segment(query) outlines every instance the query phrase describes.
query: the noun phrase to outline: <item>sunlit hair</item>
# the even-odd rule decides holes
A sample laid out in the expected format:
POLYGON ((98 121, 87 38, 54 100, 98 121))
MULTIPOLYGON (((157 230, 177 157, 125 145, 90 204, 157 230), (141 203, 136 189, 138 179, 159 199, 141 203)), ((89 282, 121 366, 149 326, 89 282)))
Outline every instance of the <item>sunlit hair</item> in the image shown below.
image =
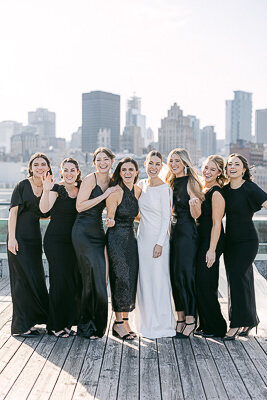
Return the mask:
POLYGON ((134 159, 129 157, 125 157, 119 162, 111 178, 109 186, 116 186, 117 184, 122 187, 123 187, 123 181, 121 176, 120 175, 121 169, 123 164, 128 163, 132 163, 134 166, 137 172, 137 174, 134 180, 134 182, 135 184, 138 178, 138 173, 139 169, 138 168, 138 164, 134 159))
POLYGON ((169 165, 171 157, 175 154, 179 156, 185 169, 187 170, 185 175, 188 175, 189 179, 188 180, 190 189, 194 195, 202 201, 204 200, 204 195, 202 191, 202 187, 201 182, 196 169, 195 169, 188 153, 185 149, 181 148, 176 148, 169 153, 167 161, 168 168, 169 170, 165 179, 166 183, 172 188, 173 188, 175 176, 171 170, 169 165))
POLYGON ((97 155, 102 152, 106 154, 108 158, 109 158, 113 161, 115 158, 115 156, 112 151, 105 147, 100 147, 96 149, 93 155, 93 163, 95 163, 97 155))
MULTIPOLYGON (((82 182, 81 175, 81 173, 77 160, 74 159, 70 157, 68 158, 66 158, 61 162, 60 169, 63 170, 64 166, 66 163, 70 163, 74 164, 78 172, 76 180, 75 179, 76 185, 79 189, 82 182)), ((63 178, 62 174, 61 177, 62 178, 63 178)))
POLYGON ((31 156, 28 165, 28 175, 26 176, 30 177, 33 176, 32 167, 32 165, 35 159, 39 158, 43 158, 46 162, 49 168, 49 171, 48 171, 52 176, 52 172, 51 165, 49 158, 46 155, 46 154, 39 152, 41 153, 36 153, 31 156))
POLYGON ((159 158, 160 158, 162 164, 163 162, 163 158, 160 152, 155 150, 153 150, 149 152, 146 157, 146 161, 147 161, 153 157, 154 156, 158 157, 159 158))
POLYGON ((210 161, 212 161, 216 166, 220 174, 216 179, 217 183, 222 187, 229 181, 225 175, 225 162, 223 157, 219 155, 211 155, 207 157, 202 166, 202 171, 203 171, 206 164, 210 161))
POLYGON ((252 181, 252 176, 250 170, 250 169, 254 167, 249 167, 249 165, 247 159, 243 156, 237 153, 233 153, 229 155, 226 161, 226 163, 225 170, 227 175, 227 169, 228 163, 230 158, 235 157, 240 158, 238 159, 242 162, 243 166, 245 169, 244 175, 241 177, 245 180, 252 181))

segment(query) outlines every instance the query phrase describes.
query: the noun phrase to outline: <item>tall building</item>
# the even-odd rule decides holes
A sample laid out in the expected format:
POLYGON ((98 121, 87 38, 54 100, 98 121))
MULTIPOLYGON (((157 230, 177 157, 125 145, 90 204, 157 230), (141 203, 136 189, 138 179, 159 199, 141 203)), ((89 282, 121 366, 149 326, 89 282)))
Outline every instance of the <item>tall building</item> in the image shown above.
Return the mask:
POLYGON ((22 161, 28 161, 31 155, 36 152, 39 151, 39 141, 40 137, 37 133, 36 128, 32 126, 24 126, 21 133, 13 135, 11 138, 11 152, 13 156, 20 157, 22 161))
POLYGON ((197 161, 197 145, 196 140, 194 137, 193 129, 190 123, 190 118, 183 115, 183 112, 175 102, 168 111, 168 115, 161 120, 161 127, 158 132, 159 147, 159 151, 166 155, 173 149, 179 147, 185 148, 190 154, 192 160, 195 162, 197 161))
POLYGON ((0 122, 0 146, 4 153, 10 153, 11 147, 11 138, 13 135, 20 134, 22 131, 22 123, 21 123, 14 121, 4 121, 0 122))
POLYGON ((214 126, 207 126, 201 129, 201 152, 202 156, 206 157, 210 155, 216 154, 216 134, 214 130, 214 126))
POLYGON ((256 142, 259 143, 267 144, 267 109, 263 109, 259 110, 256 110, 256 114, 255 131, 256 142))
POLYGON ((47 109, 43 108, 39 108, 35 110, 37 111, 28 112, 28 124, 35 127, 36 131, 39 136, 40 149, 44 151, 48 150, 49 146, 53 146, 54 142, 55 142, 54 138, 56 137, 56 116, 55 112, 52 112, 47 109))
POLYGON ((134 96, 127 100, 126 122, 126 127, 134 126, 136 127, 140 127, 142 137, 143 137, 145 147, 147 144, 147 139, 146 120, 146 116, 142 114, 141 113, 141 98, 136 96, 134 96))
POLYGON ((74 149, 77 150, 81 150, 82 131, 82 129, 80 126, 77 131, 72 133, 71 141, 70 145, 72 150, 74 149))
POLYGON ((237 143, 234 143, 230 145, 230 154, 233 153, 237 153, 243 155, 247 160, 250 165, 261 166, 265 165, 264 164, 264 145, 261 143, 255 143, 249 142, 242 140, 237 140, 237 143))
POLYGON ((236 143, 238 139, 247 141, 251 142, 252 140, 251 123, 252 125, 252 93, 241 91, 234 91, 234 100, 226 100, 226 146, 229 147, 230 143, 236 143))
POLYGON ((99 134, 102 135, 104 130, 110 130, 110 149, 115 152, 120 150, 120 96, 115 94, 101 91, 92 91, 91 93, 82 93, 82 152, 94 152, 98 145, 99 141, 99 134))
POLYGON ((144 144, 144 140, 141 133, 141 128, 138 126, 126 126, 123 133, 121 140, 121 147, 122 151, 126 151, 130 153, 132 153, 140 157, 143 153, 144 144))

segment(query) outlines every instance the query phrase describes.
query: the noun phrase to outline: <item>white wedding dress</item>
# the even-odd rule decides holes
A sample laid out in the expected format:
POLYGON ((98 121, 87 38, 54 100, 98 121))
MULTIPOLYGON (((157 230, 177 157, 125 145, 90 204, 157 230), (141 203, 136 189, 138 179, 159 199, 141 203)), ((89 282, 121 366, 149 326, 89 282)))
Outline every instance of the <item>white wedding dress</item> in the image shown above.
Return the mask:
POLYGON ((175 320, 172 308, 169 260, 169 235, 168 233, 170 221, 172 201, 172 191, 167 184, 153 187, 147 185, 146 180, 142 180, 137 184, 142 188, 142 193, 139 199, 139 205, 141 217, 138 232, 137 238, 139 257, 139 273, 137 289, 137 305, 135 313, 136 325, 137 330, 142 336, 152 339, 163 337, 171 337, 175 335, 175 320), (161 256, 157 258, 153 258, 153 249, 156 244, 163 246, 161 256))

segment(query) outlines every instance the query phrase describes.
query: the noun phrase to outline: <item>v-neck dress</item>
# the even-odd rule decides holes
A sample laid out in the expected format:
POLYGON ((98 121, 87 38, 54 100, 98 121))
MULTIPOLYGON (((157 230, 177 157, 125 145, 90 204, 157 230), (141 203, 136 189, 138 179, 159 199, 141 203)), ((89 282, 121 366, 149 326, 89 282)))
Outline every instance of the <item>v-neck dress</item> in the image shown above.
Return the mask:
POLYGON ((11 330, 11 334, 20 334, 27 331, 36 324, 44 324, 47 322, 48 310, 48 297, 42 260, 42 240, 40 228, 40 217, 47 216, 40 212, 39 207, 40 197, 35 196, 30 182, 27 178, 17 184, 12 194, 10 208, 18 206, 18 210, 15 235, 19 249, 16 256, 8 250, 8 259, 10 275, 11 291, 13 306, 13 312, 11 330))

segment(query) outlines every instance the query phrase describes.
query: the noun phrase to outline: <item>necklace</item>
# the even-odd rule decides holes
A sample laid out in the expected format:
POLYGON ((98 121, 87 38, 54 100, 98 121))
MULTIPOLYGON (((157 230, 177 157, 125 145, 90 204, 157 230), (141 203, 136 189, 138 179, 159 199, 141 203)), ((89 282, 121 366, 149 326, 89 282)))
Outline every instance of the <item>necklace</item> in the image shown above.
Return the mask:
POLYGON ((35 186, 39 188, 40 187, 42 187, 42 182, 41 185, 37 185, 34 181, 33 175, 32 177, 32 181, 34 185, 35 186))

